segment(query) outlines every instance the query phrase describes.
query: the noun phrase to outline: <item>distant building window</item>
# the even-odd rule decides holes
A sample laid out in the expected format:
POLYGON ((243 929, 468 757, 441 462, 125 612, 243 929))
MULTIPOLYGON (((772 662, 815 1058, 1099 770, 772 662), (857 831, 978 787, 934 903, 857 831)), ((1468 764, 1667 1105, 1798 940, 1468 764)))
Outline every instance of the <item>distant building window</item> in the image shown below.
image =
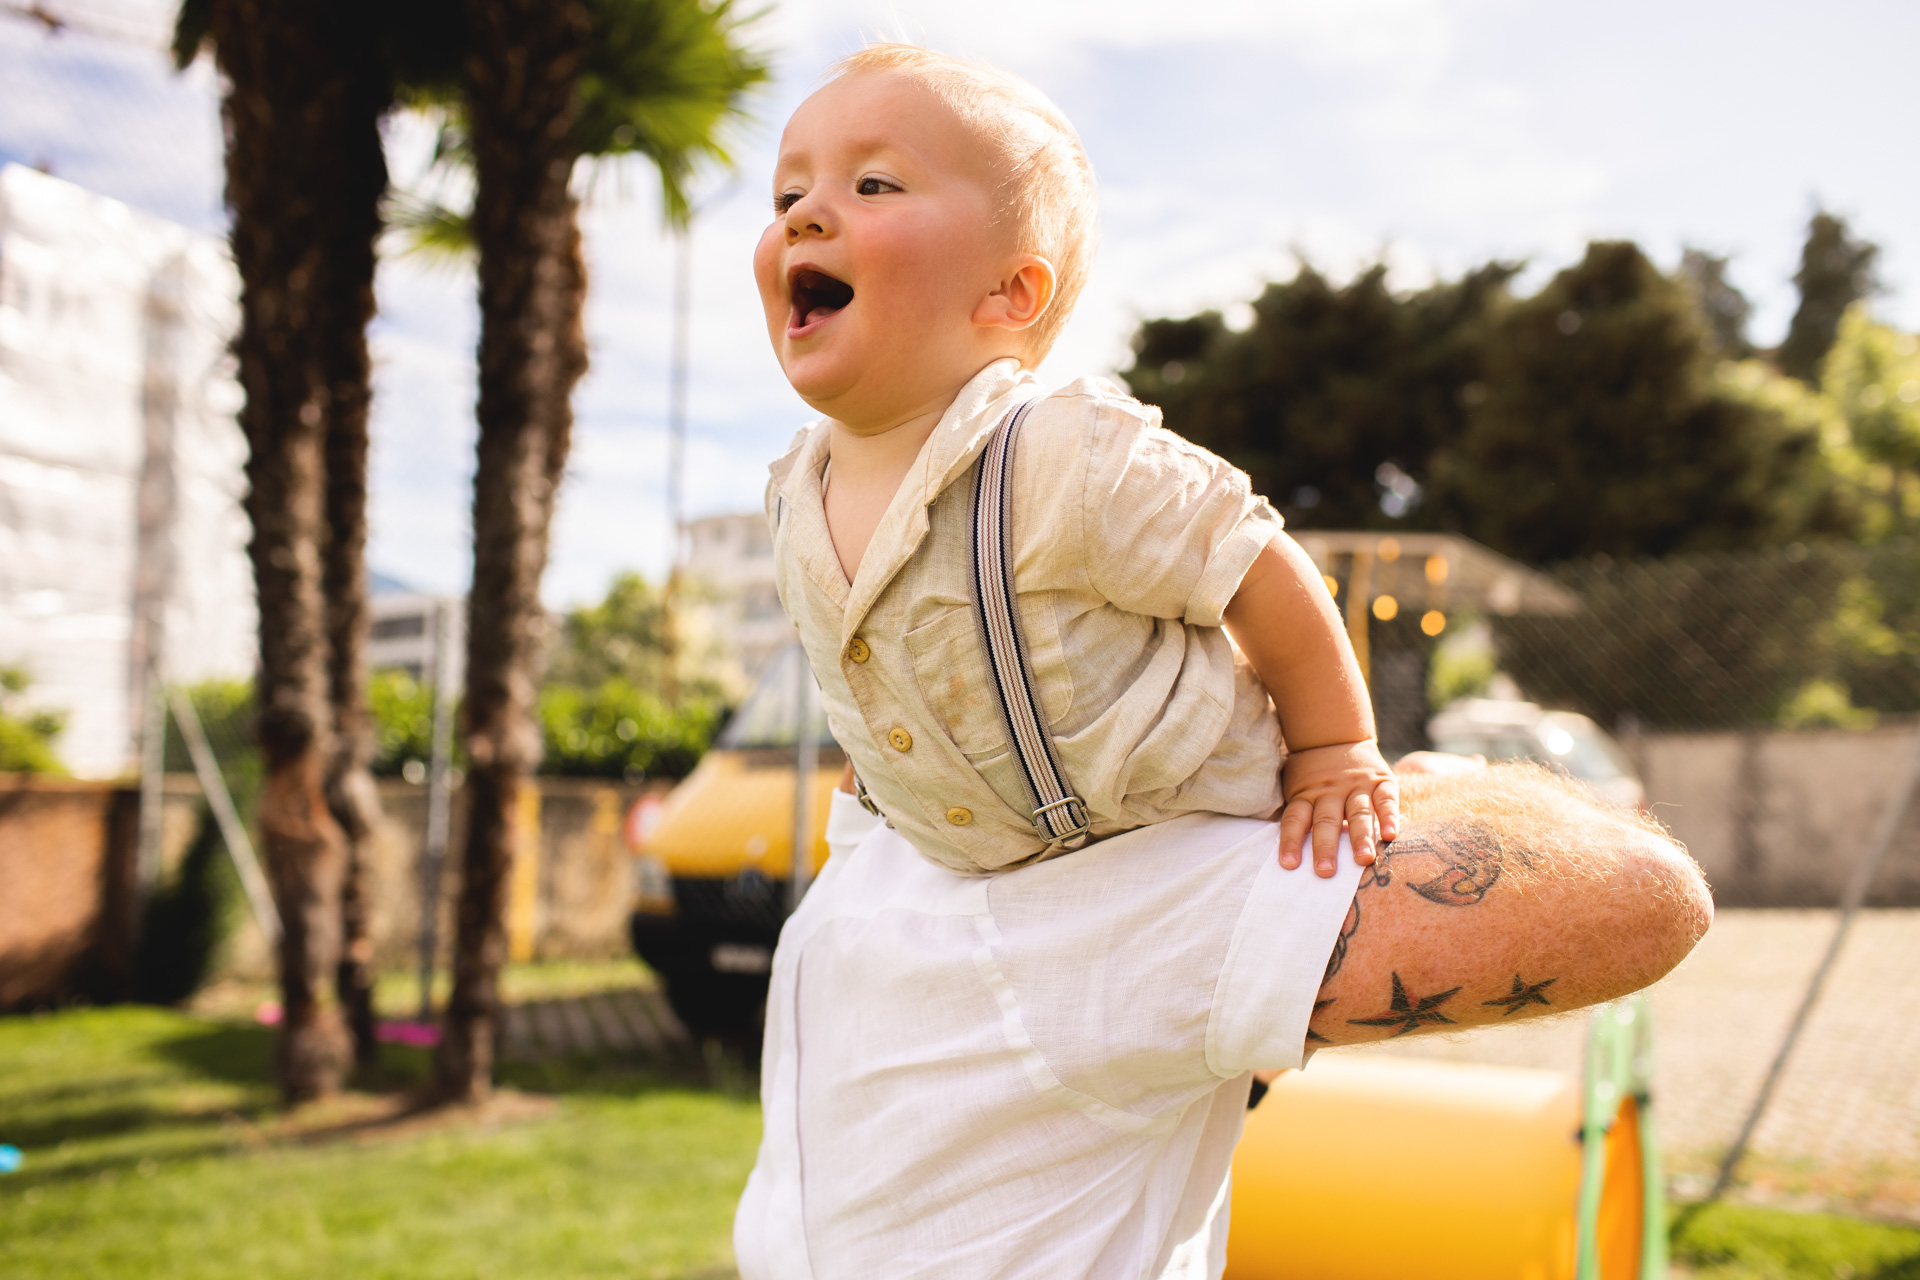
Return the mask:
POLYGON ((371 625, 371 638, 375 640, 388 640, 420 637, 426 634, 427 618, 422 614, 410 614, 377 619, 371 625))

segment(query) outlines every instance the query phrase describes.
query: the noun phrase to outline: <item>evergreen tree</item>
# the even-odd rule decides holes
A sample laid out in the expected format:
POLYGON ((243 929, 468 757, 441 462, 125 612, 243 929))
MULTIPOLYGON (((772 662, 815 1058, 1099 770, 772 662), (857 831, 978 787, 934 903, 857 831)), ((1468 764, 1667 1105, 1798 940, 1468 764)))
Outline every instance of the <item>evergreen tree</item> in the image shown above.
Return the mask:
POLYGON ((1843 317, 1850 306, 1878 290, 1875 267, 1879 253, 1878 245, 1854 237, 1842 217, 1820 210, 1811 219, 1799 269, 1794 278, 1801 299, 1777 358, 1783 372, 1811 383, 1817 380, 1823 360, 1835 342, 1843 317))
POLYGON ((1599 554, 1630 556, 1765 545, 1789 540, 1830 519, 1825 505, 1819 440, 1760 405, 1719 391, 1699 315, 1683 285, 1664 275, 1631 242, 1594 242, 1581 262, 1557 275, 1538 295, 1505 309, 1495 323, 1487 352, 1486 397, 1472 411, 1461 443, 1436 461, 1437 497, 1468 535, 1517 558, 1538 563, 1599 554))
POLYGON ((1249 471, 1255 487, 1300 526, 1431 528, 1434 511, 1420 502, 1434 449, 1460 435, 1467 406, 1481 393, 1483 334, 1517 267, 1494 262, 1456 280, 1400 297, 1387 288, 1385 267, 1375 266, 1340 288, 1308 266, 1286 282, 1270 284, 1254 304, 1255 323, 1245 332, 1230 331, 1217 312, 1144 322, 1134 341, 1135 364, 1122 375, 1135 395, 1162 408, 1169 427, 1249 471))
POLYGON ((1753 352, 1745 330, 1752 311, 1750 300, 1725 277, 1730 259, 1688 246, 1684 251, 1677 275, 1690 287, 1707 327, 1708 338, 1716 354, 1725 359, 1742 360, 1753 352))

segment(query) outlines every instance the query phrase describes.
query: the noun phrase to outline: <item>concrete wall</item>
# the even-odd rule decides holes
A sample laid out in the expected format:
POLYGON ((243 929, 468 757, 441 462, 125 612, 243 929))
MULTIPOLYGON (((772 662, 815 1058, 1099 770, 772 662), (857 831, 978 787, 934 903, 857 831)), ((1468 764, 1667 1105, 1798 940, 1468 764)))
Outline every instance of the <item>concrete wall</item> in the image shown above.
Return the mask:
MULTIPOLYGON (((625 955, 629 947, 625 930, 631 895, 630 858, 621 835, 625 813, 646 787, 586 780, 543 778, 538 781, 537 802, 522 802, 519 819, 538 834, 534 857, 519 862, 509 889, 508 941, 515 958, 540 960, 606 958, 625 955)), ((378 785, 383 817, 372 846, 373 938, 378 968, 408 971, 416 966, 420 924, 420 868, 426 822, 426 787, 384 779, 378 785)), ((440 966, 450 957, 454 925, 453 904, 458 885, 457 863, 466 827, 462 795, 456 791, 448 860, 441 879, 438 930, 440 966)), ((173 866, 192 834, 200 793, 190 778, 169 779, 166 866, 173 866)), ((262 936, 248 919, 240 926, 223 968, 236 976, 265 977, 273 970, 262 936)))
MULTIPOLYGON (((1899 779, 1916 726, 1896 725, 1865 731, 1818 730, 1783 732, 1642 735, 1624 743, 1643 777, 1654 816, 1667 825, 1703 865, 1721 905, 1818 906, 1835 904, 1899 779)), ((1909 808, 1868 901, 1874 905, 1920 906, 1920 803, 1909 808)))
MULTIPOLYGON (((0 1009, 80 999, 111 999, 124 993, 134 931, 133 889, 139 794, 130 786, 0 773, 0 1009)), ((509 944, 516 960, 611 958, 628 953, 625 925, 631 897, 630 858, 621 835, 625 813, 645 787, 545 778, 519 808, 535 854, 517 864, 509 895, 509 944)), ((420 913, 419 871, 426 816, 426 788, 388 780, 379 787, 384 816, 373 847, 374 939, 378 967, 410 971, 416 964, 420 913)), ((164 791, 162 874, 172 874, 197 828, 201 793, 192 776, 169 776, 164 791)), ((269 977, 273 964, 262 934, 238 903, 241 919, 222 968, 232 976, 269 977)), ((440 887, 439 964, 444 969, 452 944, 456 865, 466 824, 457 793, 449 858, 440 887)))

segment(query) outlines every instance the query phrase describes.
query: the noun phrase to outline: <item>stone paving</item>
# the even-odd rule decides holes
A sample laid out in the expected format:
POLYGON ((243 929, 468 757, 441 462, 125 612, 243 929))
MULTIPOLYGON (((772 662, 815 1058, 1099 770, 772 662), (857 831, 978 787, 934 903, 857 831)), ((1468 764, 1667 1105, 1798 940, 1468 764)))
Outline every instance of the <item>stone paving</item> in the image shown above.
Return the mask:
MULTIPOLYGON (((1746 1198, 1920 1222, 1920 910, 1876 910, 1860 914, 1743 1164, 1741 1194, 1746 1198)), ((1656 1070, 1656 1113, 1677 1193, 1696 1196, 1705 1190, 1722 1154, 1737 1132, 1833 929, 1833 912, 1723 909, 1709 935, 1682 966, 1652 989, 1656 1070)), ((1586 1022, 1579 1014, 1517 1026, 1393 1042, 1347 1051, 1580 1071, 1586 1022)))
POLYGON ((502 1056, 511 1061, 535 1061, 564 1055, 611 1053, 670 1063, 696 1058, 690 1038, 657 989, 635 988, 513 1003, 506 1006, 502 1038, 502 1056))

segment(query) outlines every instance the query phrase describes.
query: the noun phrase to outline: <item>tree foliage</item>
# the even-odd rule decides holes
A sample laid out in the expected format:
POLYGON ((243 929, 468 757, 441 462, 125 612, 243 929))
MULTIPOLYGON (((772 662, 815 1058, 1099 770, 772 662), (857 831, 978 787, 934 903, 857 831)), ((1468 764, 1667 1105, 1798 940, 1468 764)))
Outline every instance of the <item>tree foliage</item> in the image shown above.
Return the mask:
POLYGON ((1677 275, 1689 287, 1706 326, 1710 345, 1714 353, 1724 359, 1742 360, 1752 354, 1753 349, 1746 333, 1752 309, 1750 301, 1727 277, 1729 259, 1691 246, 1684 251, 1677 275))
POLYGON ((549 685, 540 692, 539 712, 545 747, 541 772, 560 776, 681 778, 690 772, 710 743, 724 713, 718 703, 705 698, 684 698, 670 707, 656 693, 638 688, 617 677, 591 687, 549 685))
POLYGON ((19 666, 0 666, 0 772, 62 774, 66 772, 53 746, 65 727, 65 716, 61 713, 33 707, 26 696, 32 682, 29 673, 19 666))
POLYGON ((375 727, 375 752, 370 767, 376 776, 401 776, 411 761, 424 765, 432 758, 433 707, 434 693, 432 688, 416 680, 404 670, 386 669, 374 673, 369 681, 368 694, 375 727))
MULTIPOLYGON (((668 221, 680 225, 690 214, 688 182, 702 163, 731 164, 726 133, 741 111, 742 96, 768 79, 769 61, 744 38, 755 15, 741 16, 729 0, 590 0, 585 6, 590 32, 579 75, 579 103, 569 131, 573 152, 605 162, 634 154, 650 161, 660 182, 668 221)), ((393 58, 400 71, 404 101, 437 113, 441 123, 434 156, 444 169, 470 174, 473 161, 468 114, 458 90, 459 55, 467 41, 465 13, 459 0, 407 0, 412 12, 395 26, 393 58)), ((410 250, 441 258, 466 258, 475 248, 471 209, 452 207, 420 192, 394 191, 387 202, 388 224, 402 233, 410 250)))
POLYGON ((1841 322, 1848 309, 1878 290, 1875 270, 1880 248, 1853 235, 1843 217, 1821 210, 1811 218, 1798 272, 1793 277, 1801 298, 1778 356, 1779 367, 1789 375, 1810 382, 1817 380, 1823 362, 1838 336, 1841 322))
POLYGON ((1237 463, 1292 521, 1326 527, 1423 527, 1419 488, 1435 448, 1459 437, 1482 376, 1487 328, 1517 267, 1494 262, 1455 280, 1401 298, 1388 290, 1385 268, 1377 266, 1339 287, 1308 266, 1288 281, 1270 284, 1253 304, 1254 324, 1244 332, 1229 331, 1218 312, 1145 322, 1134 339, 1135 363, 1123 376, 1134 394, 1163 408, 1169 426, 1237 463))
POLYGON ((545 747, 541 772, 569 776, 679 777, 688 772, 709 744, 725 711, 720 683, 706 672, 681 670, 672 704, 667 701, 666 611, 661 593, 636 572, 617 575, 602 601, 571 610, 562 621, 540 697, 539 714, 545 747))
POLYGON ((1497 262, 1413 293, 1394 294, 1378 266, 1337 287, 1310 267, 1262 292, 1246 332, 1230 331, 1217 313, 1144 322, 1134 340, 1136 363, 1123 375, 1136 395, 1163 408, 1168 426, 1240 465, 1297 527, 1455 530, 1529 562, 1773 545, 1817 533, 1850 531, 1848 509, 1819 431, 1766 402, 1724 387, 1715 373, 1744 339, 1741 299, 1724 280, 1724 261, 1697 254, 1681 279, 1665 276, 1630 242, 1599 242, 1530 298, 1511 295, 1515 265, 1497 262))
POLYGON ((1684 287, 1664 275, 1630 242, 1595 242, 1580 262, 1559 273, 1540 292, 1505 309, 1494 326, 1487 354, 1487 389, 1458 444, 1436 460, 1436 481, 1464 532, 1495 549, 1533 562, 1554 562, 1587 555, 1633 556, 1782 544, 1832 523, 1818 440, 1763 408, 1724 394, 1717 385, 1698 313, 1684 287))
POLYGON ((144 902, 132 970, 135 1000, 168 1006, 187 1000, 204 986, 221 957, 234 925, 241 891, 237 875, 223 850, 221 833, 207 806, 201 805, 195 834, 177 867, 144 902))
MULTIPOLYGON (((1891 470, 1895 483, 1920 471, 1920 339, 1875 321, 1862 304, 1855 304, 1844 317, 1822 367, 1819 385, 1846 420, 1849 436, 1866 458, 1891 470)), ((1896 491, 1895 500, 1904 522, 1904 500, 1896 491)))
POLYGON ((547 682, 592 687, 612 679, 621 679, 639 689, 660 693, 663 686, 667 620, 662 595, 638 573, 627 572, 617 575, 602 601, 569 611, 561 623, 559 641, 549 659, 547 682))

